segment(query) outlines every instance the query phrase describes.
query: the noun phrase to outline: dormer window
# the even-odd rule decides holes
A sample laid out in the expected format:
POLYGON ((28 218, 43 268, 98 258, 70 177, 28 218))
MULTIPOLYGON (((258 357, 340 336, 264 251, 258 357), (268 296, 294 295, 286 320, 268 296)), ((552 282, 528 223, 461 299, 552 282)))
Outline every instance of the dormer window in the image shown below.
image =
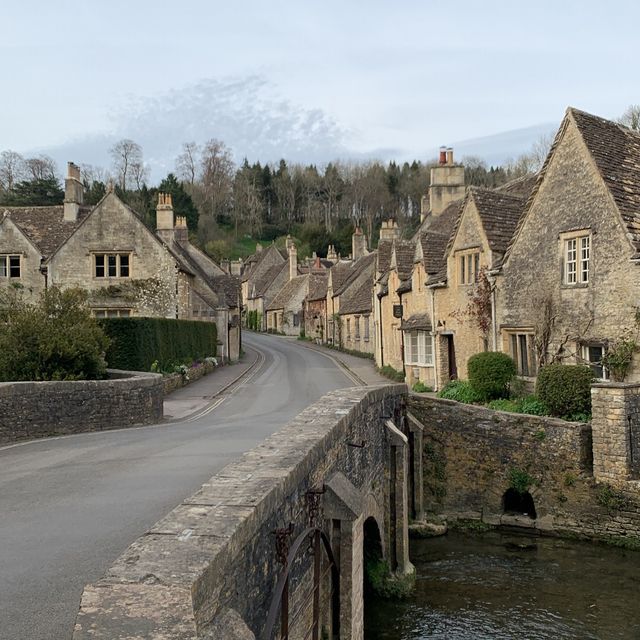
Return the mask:
POLYGON ((458 254, 458 284, 465 285, 476 283, 480 269, 480 253, 478 250, 474 250, 458 254))
POLYGON ((584 285, 589 284, 591 252, 591 235, 587 233, 582 232, 579 234, 572 234, 568 238, 565 234, 562 238, 563 254, 563 283, 566 285, 584 285))

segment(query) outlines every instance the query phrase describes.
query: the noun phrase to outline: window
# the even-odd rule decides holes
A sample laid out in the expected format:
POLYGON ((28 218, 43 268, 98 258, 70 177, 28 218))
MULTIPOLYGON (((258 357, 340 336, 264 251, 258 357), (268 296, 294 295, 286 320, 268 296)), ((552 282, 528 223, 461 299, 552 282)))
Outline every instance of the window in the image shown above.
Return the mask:
POLYGON ((116 253, 112 254, 94 254, 94 274, 96 278, 111 277, 119 277, 126 278, 130 276, 130 254, 126 253, 116 253))
POLYGON ((459 276, 458 278, 459 284, 472 284, 477 281, 479 271, 480 271, 480 251, 473 251, 475 252, 466 253, 459 256, 459 276))
POLYGON ((364 325, 364 341, 369 341, 370 337, 370 316, 365 316, 363 317, 364 325))
POLYGON ((300 320, 299 315, 298 313, 294 313, 293 316, 293 325, 294 327, 298 327, 300 324, 300 320))
POLYGON ((536 376, 536 364, 534 337, 532 333, 509 333, 509 344, 510 354, 516 363, 517 371, 518 375, 525 376, 536 376))
POLYGON ((596 378, 602 380, 608 380, 609 378, 608 372, 602 364, 602 359, 605 353, 604 345, 592 344, 588 345, 582 345, 581 350, 582 359, 584 363, 590 366, 596 378))
POLYGON ((427 331, 411 331, 405 333, 404 343, 405 351, 405 363, 421 366, 433 366, 433 338, 427 331))
POLYGON ((21 255, 0 255, 0 278, 21 278, 21 255))
POLYGON ((131 309, 107 308, 101 309, 92 309, 92 315, 97 318, 107 318, 130 317, 131 315, 131 309))
POLYGON ((360 316, 355 316, 355 339, 358 340, 360 339, 360 316))
POLYGON ((347 340, 351 340, 351 320, 352 319, 348 318, 346 320, 346 334, 347 340))
POLYGON ((590 235, 584 235, 564 239, 564 284, 570 285, 581 284, 587 284, 589 280, 590 248, 590 235))

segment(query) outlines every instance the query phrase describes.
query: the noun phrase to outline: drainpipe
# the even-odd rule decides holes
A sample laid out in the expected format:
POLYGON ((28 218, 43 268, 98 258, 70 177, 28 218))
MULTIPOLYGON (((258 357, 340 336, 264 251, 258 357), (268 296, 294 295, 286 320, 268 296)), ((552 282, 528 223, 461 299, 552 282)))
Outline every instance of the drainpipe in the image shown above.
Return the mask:
MULTIPOLYGON (((404 354, 404 332, 402 329, 402 316, 400 319, 401 347, 401 351, 402 371, 406 382, 405 352, 404 354)), ((402 307, 402 292, 399 295, 399 303, 402 307)))
POLYGON ((46 291, 48 288, 48 267, 46 266, 41 266, 40 269, 40 273, 43 275, 44 279, 44 287, 46 291))
POLYGON ((488 278, 489 282, 492 288, 491 295, 491 313, 492 329, 493 351, 498 351, 497 321, 496 296, 496 282, 494 274, 487 274, 494 277, 488 278))
MULTIPOLYGON (((429 288, 431 296, 431 312, 432 334, 435 339, 435 332, 436 328, 435 319, 435 291, 433 288, 429 288)), ((438 391, 438 358, 436 352, 436 341, 434 338, 433 343, 434 371, 434 388, 438 391)), ((439 353, 439 346, 438 351, 439 353)))
POLYGON ((380 346, 380 358, 381 362, 380 367, 382 368, 384 365, 384 357, 383 334, 383 329, 382 308, 381 297, 375 296, 378 298, 379 310, 379 324, 380 346))

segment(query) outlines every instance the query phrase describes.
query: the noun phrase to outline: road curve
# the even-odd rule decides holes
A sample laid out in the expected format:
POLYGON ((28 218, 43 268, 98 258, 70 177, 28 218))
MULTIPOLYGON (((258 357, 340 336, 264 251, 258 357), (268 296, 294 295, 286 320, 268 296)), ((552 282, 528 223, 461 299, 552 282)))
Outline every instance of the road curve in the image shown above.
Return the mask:
POLYGON ((59 640, 70 638, 83 586, 98 579, 128 545, 236 456, 248 450, 330 390, 355 384, 333 360, 290 341, 263 335, 245 334, 242 339, 265 357, 255 372, 211 411, 197 418, 149 427, 84 434, 31 442, 0 450, 0 640, 59 640))

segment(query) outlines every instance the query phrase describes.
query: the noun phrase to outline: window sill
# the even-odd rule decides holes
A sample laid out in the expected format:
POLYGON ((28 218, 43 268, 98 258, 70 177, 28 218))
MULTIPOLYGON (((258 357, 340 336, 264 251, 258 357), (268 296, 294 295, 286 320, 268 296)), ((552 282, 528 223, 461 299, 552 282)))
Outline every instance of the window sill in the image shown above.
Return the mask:
POLYGON ((560 286, 561 289, 571 290, 572 289, 586 289, 589 287, 589 283, 578 283, 572 284, 562 283, 560 286))

